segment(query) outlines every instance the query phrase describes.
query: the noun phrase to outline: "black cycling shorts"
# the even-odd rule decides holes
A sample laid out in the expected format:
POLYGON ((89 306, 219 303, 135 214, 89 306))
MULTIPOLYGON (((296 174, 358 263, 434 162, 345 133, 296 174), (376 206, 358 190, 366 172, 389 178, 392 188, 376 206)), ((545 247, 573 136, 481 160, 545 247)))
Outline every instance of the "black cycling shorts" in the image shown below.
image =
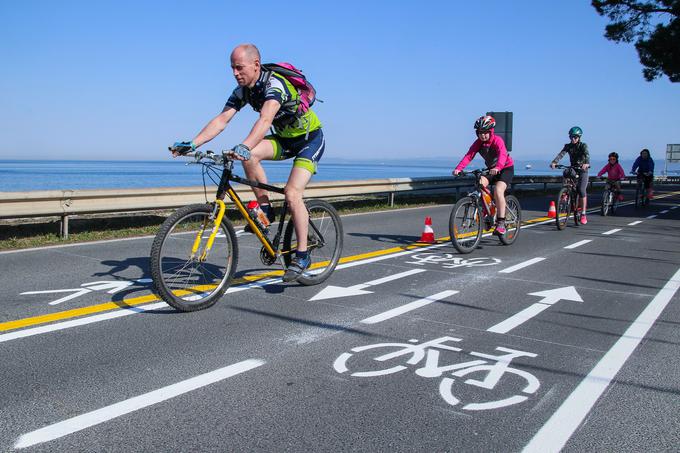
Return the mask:
POLYGON ((509 166, 511 167, 506 167, 501 170, 499 174, 493 176, 489 175, 490 184, 494 184, 500 181, 505 182, 508 187, 511 185, 514 175, 514 166, 509 166))

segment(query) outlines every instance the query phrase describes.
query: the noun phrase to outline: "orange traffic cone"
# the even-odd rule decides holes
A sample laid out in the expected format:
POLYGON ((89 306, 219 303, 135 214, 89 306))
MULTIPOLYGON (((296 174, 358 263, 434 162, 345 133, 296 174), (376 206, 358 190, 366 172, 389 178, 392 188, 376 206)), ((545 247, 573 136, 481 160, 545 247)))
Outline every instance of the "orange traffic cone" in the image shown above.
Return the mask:
POLYGON ((556 216, 556 208, 555 203, 554 201, 550 201, 549 209, 547 215, 548 218, 555 218, 556 216))
POLYGON ((426 243, 435 243, 434 233, 432 227, 432 222, 431 217, 425 217, 425 223, 424 230, 419 241, 417 242, 426 243))

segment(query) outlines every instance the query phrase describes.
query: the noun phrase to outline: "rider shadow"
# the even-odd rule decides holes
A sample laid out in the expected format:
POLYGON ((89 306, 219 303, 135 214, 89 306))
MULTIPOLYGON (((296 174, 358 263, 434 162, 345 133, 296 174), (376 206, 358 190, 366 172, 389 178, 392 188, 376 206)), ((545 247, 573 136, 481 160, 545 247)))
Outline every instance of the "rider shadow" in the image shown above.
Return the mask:
POLYGON ((417 241, 421 238, 418 236, 394 235, 385 234, 349 233, 345 233, 349 236, 360 237, 365 237, 371 239, 372 241, 395 244, 404 245, 409 245, 417 241))
POLYGON ((357 334, 366 337, 375 337, 395 340, 399 338, 396 337, 392 338, 385 335, 354 328, 339 324, 334 324, 310 320, 291 316, 287 316, 280 314, 251 308, 230 306, 229 309, 271 318, 287 322, 291 322, 302 325, 327 330, 350 333, 357 334))

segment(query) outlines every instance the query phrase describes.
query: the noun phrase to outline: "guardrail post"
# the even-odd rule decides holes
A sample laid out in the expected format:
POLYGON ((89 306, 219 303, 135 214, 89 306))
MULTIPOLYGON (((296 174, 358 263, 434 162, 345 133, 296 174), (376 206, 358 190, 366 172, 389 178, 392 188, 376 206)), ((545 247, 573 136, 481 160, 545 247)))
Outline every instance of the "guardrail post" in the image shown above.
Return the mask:
POLYGON ((69 234, 68 228, 68 224, 69 216, 64 214, 61 218, 60 227, 60 235, 62 239, 68 239, 68 232, 69 234))
POLYGON ((390 207, 394 207, 395 197, 395 192, 390 192, 388 198, 388 202, 390 207))

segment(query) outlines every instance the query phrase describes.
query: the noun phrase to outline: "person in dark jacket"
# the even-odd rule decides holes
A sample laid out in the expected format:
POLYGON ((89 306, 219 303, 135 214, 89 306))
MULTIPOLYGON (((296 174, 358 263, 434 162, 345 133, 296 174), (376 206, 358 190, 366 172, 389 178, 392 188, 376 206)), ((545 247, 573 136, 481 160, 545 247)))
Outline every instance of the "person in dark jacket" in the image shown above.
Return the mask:
MULTIPOLYGON (((559 161, 568 153, 570 158, 570 165, 578 168, 576 171, 580 179, 579 180, 578 192, 581 200, 581 207, 582 213, 581 220, 581 224, 587 224, 586 210, 587 206, 587 198, 588 170, 590 166, 590 161, 588 148, 587 144, 581 141, 581 137, 583 133, 582 128, 575 126, 568 131, 570 143, 565 144, 563 148, 553 160, 551 163, 551 168, 555 168, 559 161)), ((565 172, 569 171, 568 168, 565 172)))
POLYGON ((654 162, 648 149, 644 149, 640 152, 640 156, 634 162, 631 172, 636 174, 638 180, 643 180, 644 187, 648 194, 648 198, 651 199, 653 195, 654 162))

